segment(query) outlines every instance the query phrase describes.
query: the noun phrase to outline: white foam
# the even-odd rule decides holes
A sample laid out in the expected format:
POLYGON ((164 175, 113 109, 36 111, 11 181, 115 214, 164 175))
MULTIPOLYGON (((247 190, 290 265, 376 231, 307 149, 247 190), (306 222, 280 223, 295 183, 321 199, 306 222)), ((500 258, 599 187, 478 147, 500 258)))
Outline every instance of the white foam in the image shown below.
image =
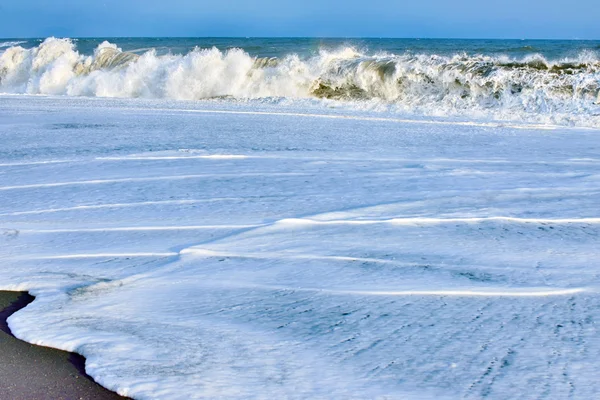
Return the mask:
POLYGON ((376 220, 361 219, 349 220, 320 220, 303 218, 285 219, 277 222, 278 224, 287 225, 363 225, 384 224, 407 225, 421 225, 463 223, 472 223, 491 222, 495 221, 506 222, 544 224, 600 224, 600 218, 558 218, 554 219, 536 218, 523 218, 496 216, 490 217, 447 218, 429 218, 425 217, 409 218, 400 218, 376 220))
POLYGON ((271 177, 282 176, 299 176, 305 174, 292 172, 288 173, 275 173, 266 172, 262 173, 222 174, 202 174, 184 175, 162 176, 139 178, 134 177, 110 179, 98 179, 77 181, 59 182, 43 183, 22 185, 6 186, 0 187, 0 191, 49 188, 73 186, 102 185, 120 183, 134 183, 145 182, 166 181, 187 180, 213 178, 218 176, 223 178, 230 177, 259 176, 271 177))
POLYGON ((206 159, 224 160, 237 159, 242 159, 249 158, 249 156, 243 155, 210 154, 212 155, 166 155, 160 156, 156 155, 152 156, 148 155, 137 155, 125 157, 102 157, 98 158, 99 160, 120 161, 125 161, 152 160, 156 161, 165 160, 206 159))
MULTIPOLYGON (((584 129, 522 129, 489 121, 465 123, 408 122, 396 117, 358 111, 251 102, 190 103, 62 97, 0 96, 0 132, 3 138, 0 201, 0 289, 29 290, 37 299, 9 319, 10 328, 22 340, 83 353, 87 372, 101 384, 124 395, 142 399, 247 398, 407 399, 470 398, 600 398, 598 353, 600 289, 598 131, 584 129), (63 128, 65 121, 75 126, 102 124, 101 130, 63 128)), ((111 70, 113 74, 124 74, 141 60, 111 70)), ((105 74, 104 70, 90 70, 85 77, 105 74)), ((194 70, 190 56, 182 73, 194 70)), ((173 70, 183 58, 172 56, 173 70)))
POLYGON ((5 42, 0 42, 0 49, 17 46, 21 44, 28 43, 25 41, 3 41, 5 42))
POLYGON ((178 253, 92 253, 94 254, 86 253, 80 254, 62 254, 43 256, 30 256, 19 257, 18 260, 59 260, 78 259, 101 258, 137 258, 141 257, 143 258, 152 257, 150 258, 159 257, 173 257, 178 255, 178 253))
POLYGON ((482 297, 493 298, 497 297, 518 298, 550 297, 557 296, 568 296, 583 293, 589 289, 581 288, 557 289, 549 290, 542 288, 526 288, 507 290, 502 291, 498 290, 475 290, 467 288, 446 290, 442 289, 434 290, 365 290, 313 288, 275 285, 265 285, 249 284, 245 282, 228 281, 222 282, 204 282, 208 286, 221 286, 239 289, 241 288, 257 290, 280 291, 319 293, 346 296, 373 296, 396 297, 428 296, 439 297, 482 297))
POLYGON ((44 234, 49 233, 79 233, 102 232, 132 232, 155 231, 178 231, 182 230, 231 229, 241 229, 254 228, 265 225, 238 225, 227 224, 223 225, 187 225, 165 226, 140 226, 128 227, 124 226, 116 227, 88 228, 74 228, 52 229, 21 229, 20 232, 23 233, 44 234))
POLYGON ((66 207, 46 209, 41 209, 21 211, 0 214, 0 216, 9 216, 32 215, 47 214, 64 212, 75 211, 97 210, 108 209, 133 208, 170 205, 172 206, 197 204, 206 202, 227 201, 239 200, 239 198, 212 198, 208 199, 182 200, 147 201, 143 202, 123 203, 100 204, 90 205, 81 205, 70 207, 66 207))
POLYGON ((17 46, 7 48, 0 57, 0 92, 105 97, 192 100, 221 98, 244 99, 304 99, 325 97, 349 102, 360 108, 385 108, 424 115, 470 117, 564 125, 600 127, 597 78, 600 62, 595 54, 583 53, 574 59, 548 60, 538 55, 515 60, 504 57, 455 55, 451 56, 416 54, 367 54, 350 47, 329 51, 322 50, 315 56, 304 59, 293 53, 277 60, 255 58, 241 50, 196 49, 185 55, 157 55, 153 49, 140 56, 123 52, 115 45, 107 42, 101 43, 92 56, 84 56, 78 52, 72 40, 48 38, 37 47, 27 49, 17 46))

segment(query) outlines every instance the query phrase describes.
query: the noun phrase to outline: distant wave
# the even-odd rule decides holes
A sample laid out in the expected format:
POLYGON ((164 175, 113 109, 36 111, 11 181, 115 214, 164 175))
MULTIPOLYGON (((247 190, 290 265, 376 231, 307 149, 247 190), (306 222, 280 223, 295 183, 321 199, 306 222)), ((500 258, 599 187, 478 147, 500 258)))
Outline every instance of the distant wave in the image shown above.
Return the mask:
POLYGON ((7 41, 5 42, 0 42, 0 49, 2 49, 15 46, 26 43, 26 41, 7 41))
POLYGON ((505 119, 520 119, 600 127, 600 60, 595 52, 584 52, 574 59, 549 60, 539 55, 529 55, 518 59, 505 56, 469 56, 461 53, 451 56, 416 54, 366 54, 350 47, 329 51, 322 50, 314 56, 305 59, 294 53, 281 58, 256 58, 237 48, 223 52, 215 48, 194 50, 184 55, 157 55, 153 49, 141 55, 121 51, 117 46, 106 42, 99 45, 92 56, 84 56, 77 51, 75 43, 69 39, 48 38, 35 48, 25 49, 15 43, 0 56, 0 93, 48 94, 78 96, 162 98, 188 100, 219 98, 246 99, 269 98, 286 98, 297 99, 316 98, 396 107, 400 110, 432 115, 474 115, 505 119))

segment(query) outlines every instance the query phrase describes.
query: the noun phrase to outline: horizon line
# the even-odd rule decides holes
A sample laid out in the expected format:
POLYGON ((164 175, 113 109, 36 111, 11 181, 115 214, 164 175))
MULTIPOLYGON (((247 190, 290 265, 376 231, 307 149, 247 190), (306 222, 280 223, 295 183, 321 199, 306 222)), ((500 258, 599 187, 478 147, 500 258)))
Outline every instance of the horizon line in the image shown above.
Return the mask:
POLYGON ((0 40, 7 40, 16 39, 27 40, 44 39, 52 37, 70 39, 322 39, 368 39, 391 40, 486 40, 501 41, 505 40, 524 41, 600 41, 600 39, 570 38, 520 38, 510 37, 506 38, 490 37, 397 37, 375 36, 181 36, 179 35, 171 36, 90 36, 86 35, 82 36, 73 36, 50 35, 46 36, 0 37, 0 40))

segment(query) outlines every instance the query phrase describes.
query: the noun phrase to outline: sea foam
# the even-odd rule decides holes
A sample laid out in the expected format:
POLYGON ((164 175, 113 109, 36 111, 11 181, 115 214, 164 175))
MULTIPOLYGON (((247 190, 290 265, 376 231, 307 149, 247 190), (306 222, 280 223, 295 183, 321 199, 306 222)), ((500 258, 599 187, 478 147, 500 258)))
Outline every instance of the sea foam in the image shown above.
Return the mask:
POLYGON ((462 115, 558 123, 600 127, 600 60, 594 52, 582 52, 577 58, 553 60, 534 54, 517 59, 506 56, 402 54, 379 53, 369 54, 350 47, 319 51, 306 58, 293 53, 279 58, 264 58, 254 57, 240 49, 197 48, 184 55, 169 54, 159 55, 152 49, 141 55, 121 51, 116 45, 103 41, 91 56, 80 54, 71 39, 48 38, 37 47, 26 49, 16 45, 8 48, 0 56, 0 92, 9 93, 104 97, 196 100, 220 98, 241 99, 285 98, 290 99, 324 99, 362 105, 391 107, 398 110, 428 115, 462 115))
MULTIPOLYGON (((453 123, 431 119, 410 122, 361 111, 327 108, 309 115, 304 102, 279 103, 230 101, 187 103, 162 100, 110 99, 0 95, 0 290, 27 290, 37 299, 7 321, 14 335, 32 343, 78 352, 86 358, 86 372, 103 386, 134 399, 451 399, 464 398, 509 399, 600 398, 599 370, 600 302, 600 248, 598 131, 587 129, 515 129, 508 125, 453 123)), ((106 73, 89 65, 80 77, 106 73)), ((139 60, 112 69, 125 72, 139 60)))

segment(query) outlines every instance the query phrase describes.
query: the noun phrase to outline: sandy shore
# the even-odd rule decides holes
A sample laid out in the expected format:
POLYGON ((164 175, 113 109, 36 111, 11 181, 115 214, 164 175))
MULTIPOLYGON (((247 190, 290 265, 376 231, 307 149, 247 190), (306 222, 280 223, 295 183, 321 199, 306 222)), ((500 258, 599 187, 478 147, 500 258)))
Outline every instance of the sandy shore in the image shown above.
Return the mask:
POLYGON ((17 339, 11 335, 6 322, 6 318, 32 301, 32 297, 26 293, 0 291, 0 399, 22 400, 61 399, 69 400, 78 399, 125 399, 94 382, 84 371, 84 358, 79 355, 41 346, 35 346, 17 339))

